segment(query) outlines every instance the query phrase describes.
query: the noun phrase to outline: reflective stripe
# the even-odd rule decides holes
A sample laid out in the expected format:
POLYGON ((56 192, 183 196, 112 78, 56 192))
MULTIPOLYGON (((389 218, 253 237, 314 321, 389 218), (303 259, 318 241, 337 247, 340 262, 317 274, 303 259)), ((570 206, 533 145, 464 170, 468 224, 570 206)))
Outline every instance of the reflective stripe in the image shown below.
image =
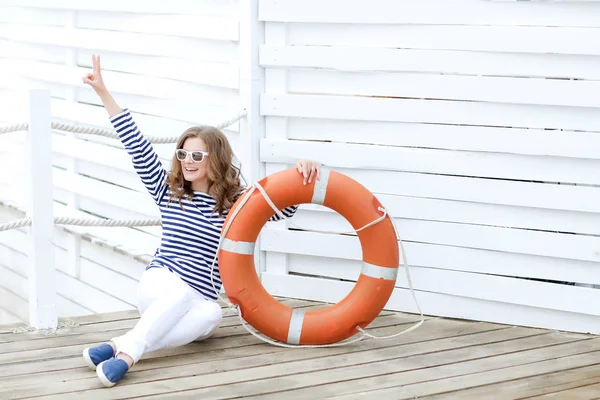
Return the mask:
POLYGON ((363 262, 363 266, 362 269, 361 274, 374 278, 379 279, 392 280, 396 281, 398 270, 398 268, 383 267, 363 262))
POLYGON ((255 242, 251 242, 235 241, 227 238, 223 238, 220 248, 229 252, 247 255, 254 255, 255 242))
POLYGON ((290 321, 287 342, 289 344, 299 344, 305 312, 304 310, 293 309, 290 321))
POLYGON ((320 179, 315 182, 313 194, 311 201, 311 203, 316 204, 324 204, 326 194, 329 177, 329 170, 323 167, 320 171, 320 179))

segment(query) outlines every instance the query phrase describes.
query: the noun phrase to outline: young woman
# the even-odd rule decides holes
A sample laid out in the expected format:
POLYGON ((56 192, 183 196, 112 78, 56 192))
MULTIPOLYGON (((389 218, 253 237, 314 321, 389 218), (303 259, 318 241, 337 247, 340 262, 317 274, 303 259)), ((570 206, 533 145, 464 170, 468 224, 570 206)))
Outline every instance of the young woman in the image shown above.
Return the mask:
MULTIPOLYGON (((173 158, 171 171, 167 172, 147 139, 141 134, 128 109, 121 109, 107 90, 101 75, 99 56, 93 56, 93 72, 83 77, 83 82, 91 86, 101 99, 126 150, 132 157, 134 168, 159 208, 162 219, 162 239, 153 259, 141 277, 138 292, 138 309, 142 317, 132 330, 101 345, 85 349, 82 356, 89 367, 95 369, 100 380, 107 387, 115 385, 144 354, 165 348, 179 346, 210 337, 221 322, 222 314, 211 280, 211 265, 217 251, 220 233, 228 211, 245 189, 241 187, 238 170, 232 165, 233 152, 226 138, 217 128, 206 126, 189 128, 179 138, 173 158)), ((296 164, 306 183, 319 178, 319 164, 301 159, 296 164)), ((217 291, 222 285, 217 267, 212 272, 217 291)), ((286 217, 290 217, 297 211, 297 205, 281 210, 286 217)), ((281 219, 275 214, 270 220, 276 221, 281 219)))

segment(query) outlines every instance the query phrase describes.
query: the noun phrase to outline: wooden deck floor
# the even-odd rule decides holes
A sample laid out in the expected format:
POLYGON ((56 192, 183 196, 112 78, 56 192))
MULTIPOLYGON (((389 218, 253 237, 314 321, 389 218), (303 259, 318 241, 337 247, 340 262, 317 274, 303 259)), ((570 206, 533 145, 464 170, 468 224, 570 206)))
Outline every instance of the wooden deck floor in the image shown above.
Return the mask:
MULTIPOLYGON (((287 349, 264 344, 245 332, 234 315, 228 312, 215 336, 207 341, 149 354, 129 372, 125 379, 112 388, 102 388, 94 372, 83 365, 81 350, 91 344, 98 344, 133 327, 138 316, 135 311, 82 317, 62 322, 68 326, 51 335, 34 332, 13 333, 14 327, 0 327, 0 399, 40 398, 51 399, 193 398, 200 399, 258 398, 263 399, 364 399, 514 399, 529 398, 552 399, 600 399, 600 337, 486 323, 430 318, 417 330, 390 340, 367 340, 348 346, 323 349, 287 349)), ((418 315, 384 312, 371 325, 371 332, 378 335, 390 334, 403 329, 418 320, 418 315)), ((316 307, 317 303, 288 299, 282 301, 293 307, 316 307)))

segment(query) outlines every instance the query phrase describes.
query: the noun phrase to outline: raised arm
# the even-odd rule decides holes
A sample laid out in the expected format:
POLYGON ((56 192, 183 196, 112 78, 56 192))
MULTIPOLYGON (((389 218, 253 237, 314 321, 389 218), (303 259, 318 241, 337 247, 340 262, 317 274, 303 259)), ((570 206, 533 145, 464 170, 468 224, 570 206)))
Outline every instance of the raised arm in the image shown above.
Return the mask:
POLYGON ((167 174, 163 166, 149 141, 141 133, 128 109, 122 109, 116 102, 107 89, 102 79, 100 65, 100 57, 94 55, 92 59, 93 65, 93 72, 88 74, 83 78, 83 82, 90 85, 99 96, 109 115, 110 120, 126 150, 132 157, 133 165, 136 172, 141 179, 144 185, 158 205, 165 192, 165 182, 167 174))

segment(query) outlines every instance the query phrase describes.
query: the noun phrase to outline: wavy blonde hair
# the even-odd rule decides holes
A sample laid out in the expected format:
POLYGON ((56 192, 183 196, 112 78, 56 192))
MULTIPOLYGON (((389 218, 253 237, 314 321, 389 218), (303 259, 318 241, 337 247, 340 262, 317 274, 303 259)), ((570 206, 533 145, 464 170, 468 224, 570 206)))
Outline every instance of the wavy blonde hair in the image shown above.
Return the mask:
MULTIPOLYGON (((216 205, 213 211, 217 211, 219 216, 223 216, 224 211, 230 209, 241 192, 240 175, 239 169, 233 165, 233 151, 227 138, 219 129, 209 126, 190 127, 180 136, 175 149, 182 149, 185 142, 188 138, 198 138, 203 140, 206 145, 209 156, 203 161, 209 163, 208 170, 208 192, 216 201, 216 205)), ((185 197, 193 199, 193 192, 191 182, 185 180, 180 161, 173 155, 171 172, 167 182, 171 191, 171 196, 169 200, 177 200, 182 208, 181 199, 185 197)))

